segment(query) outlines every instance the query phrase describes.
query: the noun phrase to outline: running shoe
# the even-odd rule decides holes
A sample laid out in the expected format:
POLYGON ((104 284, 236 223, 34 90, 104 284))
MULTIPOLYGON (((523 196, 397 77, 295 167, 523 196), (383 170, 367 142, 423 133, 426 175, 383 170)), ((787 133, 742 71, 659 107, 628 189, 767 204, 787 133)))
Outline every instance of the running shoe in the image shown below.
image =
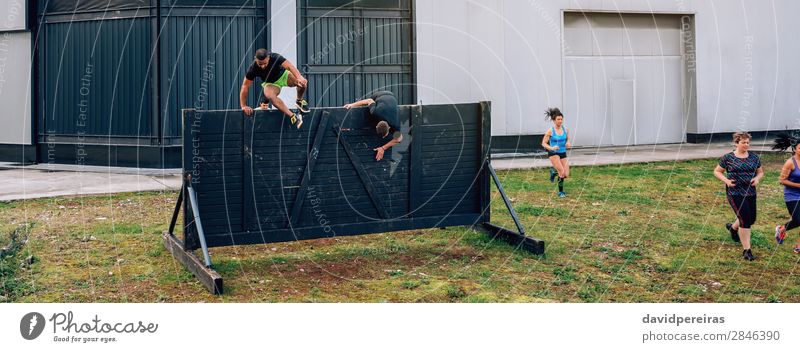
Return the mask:
POLYGON ((732 226, 732 223, 728 223, 725 225, 727 230, 729 231, 731 235, 731 239, 735 242, 740 242, 739 233, 738 235, 738 230, 734 230, 732 226))
POLYGON ((793 252, 796 254, 800 254, 800 246, 795 246, 793 252))
POLYGON ((300 99, 302 100, 297 100, 296 102, 298 110, 302 112, 303 113, 309 113, 310 111, 309 107, 308 106, 308 102, 304 99, 300 99))
POLYGON ((550 175, 549 179, 551 183, 553 183, 557 174, 556 170, 555 169, 551 167, 549 170, 550 170, 550 175))
POLYGON ((778 245, 783 244, 784 241, 786 237, 786 233, 785 228, 783 225, 777 225, 775 229, 775 239, 778 245))
POLYGON ((754 261, 755 259, 754 254, 753 256, 752 251, 751 249, 747 249, 743 251, 743 258, 746 260, 750 261, 754 261))
POLYGON ((565 192, 558 192, 558 197, 561 198, 565 198, 566 196, 565 192))
POLYGON ((299 114, 295 114, 290 117, 290 122, 294 125, 295 125, 297 129, 300 129, 303 123, 302 117, 303 116, 299 114))

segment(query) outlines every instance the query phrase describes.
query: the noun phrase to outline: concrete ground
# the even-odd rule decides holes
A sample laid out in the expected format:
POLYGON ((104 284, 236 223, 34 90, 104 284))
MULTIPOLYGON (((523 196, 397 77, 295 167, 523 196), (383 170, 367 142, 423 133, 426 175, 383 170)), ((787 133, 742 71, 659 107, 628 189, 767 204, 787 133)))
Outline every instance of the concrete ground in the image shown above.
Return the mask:
POLYGON ((146 191, 169 190, 177 190, 181 187, 180 169, 157 169, 113 168, 106 167, 46 164, 24 166, 18 166, 8 163, 0 163, 0 201, 41 198, 59 196, 69 196, 112 193, 146 191))
MULTIPOLYGON (((10 163, 0 163, 0 201, 41 198, 59 196, 69 196, 143 191, 177 190, 181 187, 180 169, 146 169, 44 164, 25 166, 20 166, 10 163)), ((681 144, 622 147, 583 148, 571 150, 568 156, 571 165, 582 166, 673 161, 713 158, 717 158, 733 149, 732 143, 712 143, 710 144, 681 144)), ((492 165, 498 170, 541 168, 550 166, 549 160, 543 155, 507 155, 493 155, 492 165)), ((756 152, 766 152, 769 148, 764 144, 754 143, 750 148, 756 152)))

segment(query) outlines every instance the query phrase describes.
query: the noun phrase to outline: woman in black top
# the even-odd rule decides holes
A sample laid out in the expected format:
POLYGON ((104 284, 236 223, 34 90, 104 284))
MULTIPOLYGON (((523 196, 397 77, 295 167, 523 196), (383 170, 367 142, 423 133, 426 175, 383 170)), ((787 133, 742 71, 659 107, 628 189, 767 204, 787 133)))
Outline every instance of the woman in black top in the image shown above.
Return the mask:
POLYGON ((720 160, 714 171, 714 175, 721 181, 725 183, 727 199, 738 219, 733 223, 725 224, 734 241, 740 241, 743 247, 743 258, 751 261, 755 259, 752 253, 750 239, 750 229, 756 220, 757 210, 757 198, 756 187, 764 175, 759 156, 748 151, 751 137, 747 132, 737 132, 733 136, 736 149, 732 152, 725 154, 720 160))

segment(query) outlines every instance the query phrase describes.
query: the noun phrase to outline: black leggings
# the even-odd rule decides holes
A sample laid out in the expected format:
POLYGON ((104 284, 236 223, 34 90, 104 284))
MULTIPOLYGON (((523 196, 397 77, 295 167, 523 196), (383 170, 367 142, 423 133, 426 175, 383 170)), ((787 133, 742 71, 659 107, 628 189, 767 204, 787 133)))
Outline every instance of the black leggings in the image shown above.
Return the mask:
POLYGON ((727 198, 739 221, 739 228, 748 229, 756 222, 757 208, 756 196, 744 196, 728 195, 727 198))
POLYGON ((800 227, 800 207, 797 205, 800 205, 800 201, 790 201, 785 203, 788 211, 791 216, 791 220, 785 224, 785 230, 788 231, 795 228, 800 227))

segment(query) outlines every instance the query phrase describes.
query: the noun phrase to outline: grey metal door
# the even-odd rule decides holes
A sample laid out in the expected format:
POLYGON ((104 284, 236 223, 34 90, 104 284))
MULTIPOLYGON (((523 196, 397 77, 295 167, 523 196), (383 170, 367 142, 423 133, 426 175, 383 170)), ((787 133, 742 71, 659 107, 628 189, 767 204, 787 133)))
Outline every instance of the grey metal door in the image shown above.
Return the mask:
POLYGON ((359 99, 376 90, 389 90, 394 92, 401 104, 413 104, 415 99, 413 63, 412 11, 411 0, 300 0, 299 5, 299 23, 298 34, 301 69, 310 81, 307 99, 312 106, 338 106, 359 99))
POLYGON ((637 144, 636 107, 636 89, 634 80, 617 80, 615 79, 610 81, 611 87, 610 102, 612 114, 611 114, 613 130, 612 141, 613 145, 633 145, 637 144))

